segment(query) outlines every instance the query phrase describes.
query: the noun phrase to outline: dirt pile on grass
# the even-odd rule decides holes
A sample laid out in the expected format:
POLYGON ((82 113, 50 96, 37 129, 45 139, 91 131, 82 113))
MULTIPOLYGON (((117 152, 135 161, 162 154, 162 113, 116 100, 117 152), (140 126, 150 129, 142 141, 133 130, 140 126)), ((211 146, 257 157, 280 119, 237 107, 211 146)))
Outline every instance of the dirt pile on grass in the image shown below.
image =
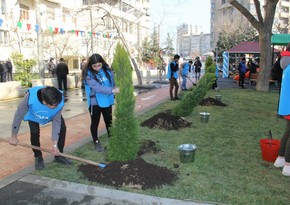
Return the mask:
POLYGON ((222 103, 222 102, 210 97, 207 98, 202 100, 199 104, 199 105, 204 106, 209 106, 213 105, 218 106, 223 106, 221 107, 227 106, 226 104, 222 103))
POLYGON ((144 154, 151 152, 156 153, 161 151, 155 142, 150 140, 142 141, 138 155, 138 159, 125 162, 112 162, 106 165, 105 168, 99 168, 95 166, 91 165, 84 164, 79 166, 78 171, 82 172, 83 176, 92 182, 96 182, 105 185, 111 186, 117 188, 124 187, 142 190, 153 188, 157 188, 163 185, 170 184, 174 183, 177 179, 177 175, 175 171, 167 169, 167 168, 148 163, 140 157, 144 154))

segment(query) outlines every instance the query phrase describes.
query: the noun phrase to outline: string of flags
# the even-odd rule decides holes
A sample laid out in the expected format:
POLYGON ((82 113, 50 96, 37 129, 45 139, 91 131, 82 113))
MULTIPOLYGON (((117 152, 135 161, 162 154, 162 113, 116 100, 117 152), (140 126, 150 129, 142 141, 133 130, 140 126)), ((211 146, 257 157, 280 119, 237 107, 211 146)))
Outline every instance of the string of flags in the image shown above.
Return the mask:
MULTIPOLYGON (((87 35, 89 35, 91 37, 101 37, 110 39, 115 37, 119 36, 119 34, 115 32, 114 33, 102 32, 92 32, 81 30, 73 30, 75 29, 70 30, 66 30, 63 28, 48 26, 47 28, 51 34, 60 34, 71 33, 75 33, 77 37, 78 36, 84 37, 87 35)), ((24 27, 23 29, 23 22, 19 21, 17 23, 17 27, 21 30, 25 29, 24 27)), ((28 31, 32 30, 32 26, 30 23, 26 23, 26 29, 28 31)), ((34 27, 35 32, 37 32, 38 33, 40 28, 38 24, 35 24, 34 27)), ((0 18, 0 28, 2 27, 3 23, 3 19, 0 18)))

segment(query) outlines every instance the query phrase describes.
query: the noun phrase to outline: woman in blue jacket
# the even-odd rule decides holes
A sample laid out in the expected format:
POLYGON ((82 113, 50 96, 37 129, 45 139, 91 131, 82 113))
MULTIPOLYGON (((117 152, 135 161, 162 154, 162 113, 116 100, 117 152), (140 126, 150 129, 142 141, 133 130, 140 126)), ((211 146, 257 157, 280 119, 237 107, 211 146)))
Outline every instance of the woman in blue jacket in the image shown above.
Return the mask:
POLYGON ((86 95, 91 118, 91 122, 90 129, 93 140, 95 150, 99 152, 103 152, 103 147, 102 147, 98 137, 98 128, 100 120, 101 114, 102 114, 105 123, 108 136, 110 136, 109 129, 112 123, 112 106, 114 103, 114 94, 119 92, 119 88, 115 87, 114 78, 114 74, 108 65, 104 60, 101 55, 97 54, 93 54, 88 60, 84 70, 83 69, 82 78, 84 82, 86 95))

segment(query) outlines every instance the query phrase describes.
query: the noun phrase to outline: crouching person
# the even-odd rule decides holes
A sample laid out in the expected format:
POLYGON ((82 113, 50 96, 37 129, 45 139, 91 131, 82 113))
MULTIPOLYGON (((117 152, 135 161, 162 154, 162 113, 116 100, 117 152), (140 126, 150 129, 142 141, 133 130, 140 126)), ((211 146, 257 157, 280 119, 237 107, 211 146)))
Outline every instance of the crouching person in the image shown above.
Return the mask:
MULTIPOLYGON (((30 131, 30 137, 31 145, 35 146, 40 147, 40 124, 43 125, 52 122, 52 136, 51 138, 52 142, 51 146, 55 161, 66 165, 70 165, 71 163, 69 160, 61 156, 58 156, 61 151, 62 154, 65 145, 66 127, 64 120, 61 114, 64 103, 64 98, 62 92, 54 87, 46 86, 38 86, 30 89, 26 94, 20 103, 14 115, 12 126, 12 135, 8 142, 12 145, 17 145, 18 141, 17 137, 20 127, 22 120, 27 121, 29 125, 30 131)), ((40 150, 33 149, 35 160, 35 169, 40 170, 44 168, 44 164, 42 154, 40 150)))

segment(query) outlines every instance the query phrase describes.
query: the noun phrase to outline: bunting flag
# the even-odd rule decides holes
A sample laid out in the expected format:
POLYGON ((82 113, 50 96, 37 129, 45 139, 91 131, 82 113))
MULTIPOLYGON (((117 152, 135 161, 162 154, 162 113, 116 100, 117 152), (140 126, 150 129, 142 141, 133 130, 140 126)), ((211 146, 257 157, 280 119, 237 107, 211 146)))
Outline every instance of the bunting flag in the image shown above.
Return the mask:
MULTIPOLYGON (((79 32, 81 37, 86 37, 87 35, 91 37, 95 37, 97 38, 101 37, 111 39, 119 35, 116 33, 98 32, 81 30, 77 30, 65 31, 64 28, 55 27, 51 26, 42 25, 42 28, 43 32, 48 29, 51 34, 63 34, 67 32, 68 33, 75 33, 77 37, 78 35, 79 37, 79 32)), ((26 30, 29 31, 32 29, 32 24, 30 23, 26 23, 26 30)), ((20 29, 22 29, 23 22, 19 21, 17 23, 17 27, 20 29)), ((36 32, 38 33, 40 29, 40 25, 36 24, 34 26, 36 32)), ((0 27, 2 27, 4 20, 0 18, 0 27)))
POLYGON ((223 57, 223 78, 228 78, 229 72, 229 53, 225 52, 222 53, 223 57))
POLYGON ((37 23, 35 26, 35 30, 38 34, 39 29, 39 25, 37 23))
POLYGON ((18 21, 17 24, 17 25, 21 30, 22 26, 22 22, 18 21))
POLYGON ((29 31, 31 28, 31 24, 27 24, 29 23, 25 24, 27 25, 27 30, 29 31))

